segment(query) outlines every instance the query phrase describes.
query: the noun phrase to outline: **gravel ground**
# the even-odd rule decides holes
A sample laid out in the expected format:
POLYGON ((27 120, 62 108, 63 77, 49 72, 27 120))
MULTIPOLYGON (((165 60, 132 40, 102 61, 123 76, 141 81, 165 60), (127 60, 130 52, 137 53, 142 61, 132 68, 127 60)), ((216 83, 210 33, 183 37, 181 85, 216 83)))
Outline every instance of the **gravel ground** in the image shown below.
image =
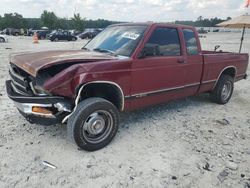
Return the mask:
MULTIPOLYGON (((109 146, 96 152, 87 152, 78 150, 76 146, 67 140, 66 125, 58 125, 47 127, 29 124, 17 111, 12 102, 7 98, 4 86, 5 81, 8 77, 8 58, 11 53, 33 50, 64 49, 80 48, 86 41, 52 43, 48 41, 42 41, 38 44, 32 44, 31 37, 11 37, 9 43, 0 44, 0 110, 1 114, 0 123, 0 187, 107 187, 188 187, 192 188, 201 187, 215 187, 250 188, 250 80, 244 80, 235 84, 235 90, 231 101, 227 104, 222 106, 210 102, 206 94, 187 98, 164 104, 128 113, 121 114, 122 121, 118 134, 109 146), (43 166, 42 161, 47 161, 58 168, 54 169, 43 166)), ((204 49, 212 50, 216 44, 220 44, 222 50, 238 51, 240 33, 210 33, 200 40, 204 49)), ((244 52, 250 52, 250 35, 248 34, 243 48, 244 52)))

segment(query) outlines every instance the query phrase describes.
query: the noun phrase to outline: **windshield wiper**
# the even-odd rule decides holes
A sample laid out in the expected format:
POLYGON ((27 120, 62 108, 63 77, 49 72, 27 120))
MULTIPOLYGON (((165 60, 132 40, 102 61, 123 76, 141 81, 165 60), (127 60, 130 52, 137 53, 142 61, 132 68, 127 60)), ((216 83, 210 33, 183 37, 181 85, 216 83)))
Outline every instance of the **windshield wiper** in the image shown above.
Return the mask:
POLYGON ((106 53, 110 53, 114 55, 116 55, 115 52, 107 49, 106 49, 97 48, 93 49, 93 51, 97 51, 103 53, 101 52, 106 53))

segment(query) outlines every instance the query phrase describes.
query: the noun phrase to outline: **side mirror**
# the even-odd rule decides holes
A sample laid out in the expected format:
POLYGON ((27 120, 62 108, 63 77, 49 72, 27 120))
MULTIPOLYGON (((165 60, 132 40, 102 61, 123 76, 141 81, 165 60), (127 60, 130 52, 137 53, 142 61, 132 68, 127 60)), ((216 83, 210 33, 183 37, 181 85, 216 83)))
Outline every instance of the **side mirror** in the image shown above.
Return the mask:
POLYGON ((156 44, 146 44, 140 54, 138 58, 143 58, 153 56, 157 56, 155 55, 159 54, 159 46, 156 44))

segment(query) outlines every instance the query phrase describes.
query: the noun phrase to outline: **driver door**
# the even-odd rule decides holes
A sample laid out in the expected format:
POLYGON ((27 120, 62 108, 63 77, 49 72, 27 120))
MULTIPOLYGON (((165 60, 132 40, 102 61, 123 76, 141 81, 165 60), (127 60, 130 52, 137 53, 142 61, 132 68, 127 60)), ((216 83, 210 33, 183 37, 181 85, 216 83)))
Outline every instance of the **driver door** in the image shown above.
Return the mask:
POLYGON ((155 47, 154 51, 150 53, 146 50, 148 54, 144 54, 144 57, 138 58, 133 62, 132 67, 132 72, 131 101, 131 109, 133 109, 162 102, 189 95, 190 91, 182 88, 186 85, 187 66, 186 56, 181 46, 179 34, 181 31, 174 27, 155 27, 151 33, 149 38, 144 45, 145 46, 155 47))

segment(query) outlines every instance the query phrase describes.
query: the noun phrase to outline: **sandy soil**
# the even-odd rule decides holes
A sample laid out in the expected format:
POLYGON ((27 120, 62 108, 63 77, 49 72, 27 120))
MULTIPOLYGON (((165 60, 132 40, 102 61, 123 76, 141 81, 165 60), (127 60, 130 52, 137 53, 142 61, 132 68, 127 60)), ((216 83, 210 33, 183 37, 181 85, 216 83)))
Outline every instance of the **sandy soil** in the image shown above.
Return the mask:
MULTIPOLYGON (((66 125, 58 125, 47 127, 29 124, 17 111, 12 102, 7 98, 4 86, 5 81, 8 77, 8 60, 9 54, 21 51, 48 49, 66 49, 79 48, 87 41, 53 43, 48 41, 41 41, 39 45, 32 44, 31 38, 21 37, 11 37, 9 43, 0 44, 0 94, 0 110, 1 114, 0 123, 0 187, 104 187, 203 187, 231 187, 250 188, 250 79, 235 84, 235 90, 231 101, 223 106, 211 103, 206 94, 188 98, 128 113, 122 113, 122 122, 117 136, 109 146, 97 152, 87 152, 78 150, 76 146, 67 140, 66 125), (43 165, 42 161, 47 161, 56 166, 56 170, 43 165)), ((212 50, 216 44, 220 44, 224 50, 238 51, 240 33, 211 33, 201 39, 203 48, 212 50)), ((250 52, 250 35, 248 34, 243 48, 244 52, 250 52)))

